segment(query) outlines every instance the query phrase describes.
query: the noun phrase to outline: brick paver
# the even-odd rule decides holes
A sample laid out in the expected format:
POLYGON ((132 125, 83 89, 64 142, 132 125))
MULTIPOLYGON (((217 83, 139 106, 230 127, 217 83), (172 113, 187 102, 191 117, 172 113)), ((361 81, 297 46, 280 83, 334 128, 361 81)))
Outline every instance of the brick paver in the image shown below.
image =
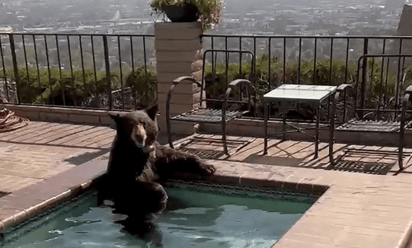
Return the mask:
MULTIPOLYGON (((405 247, 407 239, 412 233, 412 198, 411 167, 398 174, 396 164, 385 175, 375 175, 356 172, 329 170, 328 146, 325 142, 320 144, 319 159, 313 159, 314 146, 312 142, 270 140, 268 154, 262 155, 263 139, 256 139, 225 160, 208 160, 217 167, 217 173, 210 180, 223 183, 237 183, 247 186, 265 186, 323 194, 319 199, 303 216, 273 247, 277 248, 344 247, 380 248, 405 247)), ((42 210, 50 203, 57 203, 76 193, 76 189, 87 187, 93 178, 105 172, 108 158, 107 150, 116 134, 112 128, 39 122, 33 122, 27 127, 0 136, 0 192, 10 193, 0 198, 0 230, 42 210)), ((394 163, 397 154, 365 153, 343 153, 343 149, 350 147, 346 144, 335 144, 335 157, 343 154, 342 161, 357 161, 357 163, 394 163)), ((216 150, 221 149, 220 136, 202 135, 209 140, 201 140, 191 143, 192 147, 205 148, 216 150)), ((230 149, 239 146, 239 141, 250 141, 250 138, 230 137, 230 149)), ((393 151, 393 148, 355 146, 372 150, 393 151)), ((184 145, 188 139, 183 139, 174 143, 184 145)))
MULTIPOLYGON (((299 182, 305 179, 308 184, 321 182, 323 178, 328 178, 329 189, 319 199, 274 247, 292 247, 296 248, 307 247, 397 247, 400 242, 405 239, 406 231, 410 229, 410 225, 412 218, 412 208, 408 207, 412 204, 412 192, 411 187, 408 183, 408 176, 394 177, 325 170, 317 170, 299 167, 290 169, 280 166, 272 166, 269 173, 264 171, 268 168, 264 166, 250 167, 243 163, 233 162, 229 164, 218 161, 208 161, 218 167, 217 175, 227 176, 228 172, 238 176, 239 183, 247 185, 259 181, 261 186, 273 186, 288 189, 299 188, 299 182)), ((306 190, 311 189, 307 186, 306 190)))
POLYGON ((112 128, 69 124, 65 124, 42 122, 31 122, 29 125, 16 131, 1 134, 0 139, 0 191, 10 193, 21 189, 68 170, 76 166, 72 161, 81 156, 85 156, 84 162, 93 158, 95 154, 103 150, 99 147, 110 143, 114 136, 115 132, 112 128), (88 146, 88 144, 99 144, 99 146, 88 146))

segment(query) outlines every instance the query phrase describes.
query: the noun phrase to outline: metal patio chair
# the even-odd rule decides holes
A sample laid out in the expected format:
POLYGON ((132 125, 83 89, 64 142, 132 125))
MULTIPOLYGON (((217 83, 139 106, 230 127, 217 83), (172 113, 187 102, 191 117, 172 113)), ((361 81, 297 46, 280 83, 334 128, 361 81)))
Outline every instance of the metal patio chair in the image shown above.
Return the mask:
MULTIPOLYGON (((229 156, 226 138, 226 126, 228 122, 244 115, 250 112, 252 107, 251 98, 251 90, 255 88, 252 83, 254 79, 255 63, 255 57, 252 52, 243 50, 208 50, 204 52, 203 61, 202 79, 200 82, 191 76, 183 76, 174 80, 168 94, 166 105, 166 118, 169 147, 173 148, 171 133, 171 121, 216 124, 222 126, 222 138, 224 153, 229 156), (199 107, 188 112, 180 114, 176 116, 170 116, 170 103, 174 88, 179 85, 183 81, 189 81, 196 84, 200 89, 200 103, 199 107), (212 73, 211 83, 215 83, 216 75, 217 54, 225 55, 226 71, 226 83, 222 90, 225 92, 223 98, 207 98, 205 93, 206 83, 205 75, 206 65, 206 57, 210 53, 212 57, 212 73), (251 55, 251 66, 249 79, 238 79, 228 82, 228 74, 230 54, 239 54, 239 62, 243 54, 247 54, 251 55), (237 93, 239 99, 235 99, 231 98, 233 92, 237 93), (247 105, 246 109, 242 109, 243 105, 247 105), (244 99, 244 93, 246 93, 246 99, 244 99)), ((241 68, 241 61, 240 64, 240 73, 242 73, 241 68)))
MULTIPOLYGON (((332 115, 336 115, 336 102, 343 103, 343 107, 342 120, 339 120, 340 124, 335 130, 349 131, 355 133, 366 132, 395 133, 399 135, 397 156, 400 170, 404 170, 404 144, 405 128, 409 125, 408 116, 411 112, 408 108, 410 97, 412 93, 412 86, 405 88, 405 78, 407 70, 405 67, 405 58, 412 58, 412 55, 388 54, 367 54, 360 57, 358 61, 358 66, 355 85, 343 84, 338 87, 332 106, 332 115), (391 86, 388 82, 389 72, 391 67, 397 67, 397 76, 396 83, 391 86), (347 115, 348 96, 352 96, 354 100, 351 107, 355 116, 349 119, 347 115), (374 67, 380 64, 381 68, 380 74, 376 75, 374 67), (391 58, 397 59, 398 64, 396 65, 390 63, 391 58), (376 93, 376 89, 378 91, 374 101, 370 100, 371 96, 376 93), (375 59, 380 59, 379 63, 375 65, 375 59), (372 59, 372 63, 368 65, 368 59, 372 59), (369 98, 365 96, 369 93, 369 98)), ((335 126, 335 121, 333 121, 330 128, 331 136, 329 147, 329 155, 332 169, 342 156, 335 161, 333 157, 333 149, 335 126)), ((345 150, 345 154, 348 152, 367 152, 368 150, 361 148, 359 149, 351 148, 345 150)), ((375 154, 381 152, 374 150, 368 151, 375 154)), ((409 155, 408 161, 412 158, 409 155)))

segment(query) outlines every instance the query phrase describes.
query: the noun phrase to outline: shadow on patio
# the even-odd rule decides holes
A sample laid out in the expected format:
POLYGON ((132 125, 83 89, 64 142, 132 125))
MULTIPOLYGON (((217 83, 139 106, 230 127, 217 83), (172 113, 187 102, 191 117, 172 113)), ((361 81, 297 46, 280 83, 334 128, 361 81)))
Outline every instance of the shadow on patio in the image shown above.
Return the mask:
MULTIPOLYGON (((220 135, 199 134, 190 136, 176 142, 178 149, 193 153, 205 159, 217 159, 269 165, 276 166, 283 166, 344 171, 383 175, 390 174, 395 174, 398 170, 396 148, 390 147, 353 145, 347 144, 334 144, 334 157, 337 162, 332 169, 330 165, 328 155, 329 148, 327 143, 320 143, 319 148, 319 157, 314 159, 314 143, 310 142, 289 140, 283 141, 276 139, 269 140, 268 153, 263 156, 263 138, 228 136, 228 143, 229 151, 232 155, 228 157, 223 154, 223 149, 220 135)), ((405 158, 411 155, 412 149, 405 149, 405 158)), ((407 167, 404 172, 410 171, 409 166, 409 161, 407 161, 407 167)))
MULTIPOLYGON (((97 157, 108 153, 116 131, 108 127, 85 125, 44 122, 32 122, 27 126, 15 131, 2 134, 0 138, 0 169, 2 173, 0 177, 0 192, 9 193, 28 186, 68 170, 97 157)), ((314 160, 314 143, 302 141, 282 141, 274 139, 269 140, 268 154, 263 155, 263 138, 228 136, 228 146, 231 157, 224 156, 221 135, 201 134, 195 134, 175 141, 175 147, 180 150, 196 154, 202 158, 209 159, 243 162, 270 166, 320 169, 383 175, 396 175, 398 169, 396 153, 396 147, 360 146, 345 144, 334 144, 334 156, 338 161, 334 168, 330 168, 328 153, 328 144, 320 143, 319 157, 314 160), (363 149, 368 149, 366 153, 363 149)), ((402 173, 412 173, 408 162, 406 168, 402 173)), ((405 157, 411 153, 412 149, 405 149, 405 157)), ((163 137, 158 137, 161 142, 163 137)))

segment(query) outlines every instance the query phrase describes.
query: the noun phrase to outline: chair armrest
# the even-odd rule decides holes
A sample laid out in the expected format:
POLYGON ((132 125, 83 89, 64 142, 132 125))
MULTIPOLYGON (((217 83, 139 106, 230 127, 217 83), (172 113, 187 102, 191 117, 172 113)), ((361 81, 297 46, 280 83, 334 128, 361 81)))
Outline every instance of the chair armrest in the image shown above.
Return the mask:
MULTIPOLYGON (((256 91, 256 89, 249 80, 245 79, 238 79, 231 81, 228 85, 228 87, 226 91, 224 102, 224 105, 222 106, 226 106, 226 104, 228 100, 229 96, 231 92, 231 88, 232 88, 239 85, 244 84, 248 86, 254 90, 256 91)), ((248 96, 250 99, 250 92, 251 91, 247 90, 248 96)))
POLYGON ((408 104, 411 99, 410 98, 412 94, 412 85, 408 86, 402 99, 402 110, 406 112, 406 111, 408 108, 408 104))
POLYGON ((245 79, 238 79, 231 81, 229 84, 229 86, 235 86, 239 84, 246 84, 251 86, 252 85, 250 81, 245 79))
POLYGON ((412 94, 412 85, 411 85, 407 87, 403 96, 402 101, 402 108, 406 111, 408 108, 408 104, 411 99, 410 98, 412 94))
MULTIPOLYGON (((249 80, 245 79, 238 79, 231 81, 228 85, 228 87, 226 91, 224 100, 222 108, 222 121, 225 121, 226 110, 227 106, 228 99, 231 92, 232 88, 239 85, 244 84, 255 90, 257 90, 256 89, 249 80)), ((248 88, 247 91, 249 101, 248 104, 250 108, 250 102, 251 96, 250 91, 248 88)))
POLYGON ((255 90, 255 88, 249 80, 243 79, 238 79, 231 81, 228 86, 231 87, 237 86, 238 85, 245 84, 251 88, 255 90))
POLYGON ((173 149, 173 145, 171 137, 170 112, 170 107, 171 97, 174 89, 177 85, 183 81, 190 81, 191 83, 195 83, 197 86, 201 88, 202 86, 201 82, 200 82, 193 77, 191 76, 181 76, 183 77, 179 77, 174 80, 173 81, 171 86, 168 92, 166 102, 166 117, 167 129, 169 146, 173 149))
POLYGON ((191 76, 181 76, 183 77, 179 77, 174 80, 173 81, 168 93, 166 101, 166 115, 169 115, 170 109, 170 103, 172 94, 174 89, 177 85, 183 81, 189 81, 196 84, 199 88, 200 87, 202 86, 200 82, 193 77, 191 76))
POLYGON ((174 80, 173 79, 173 84, 176 85, 177 85, 183 81, 188 80, 186 81, 191 81, 193 83, 197 84, 198 87, 201 87, 202 86, 200 82, 193 77, 189 76, 181 76, 183 77, 179 77, 174 80))
POLYGON ((406 111, 408 110, 410 99, 411 101, 410 97, 412 93, 412 85, 411 85, 406 88, 405 93, 402 98, 402 106, 400 123, 401 127, 400 128, 400 132, 401 136, 400 139, 400 143, 403 147, 403 143, 405 128, 407 124, 406 121, 406 111))
POLYGON ((338 86, 337 91, 335 97, 336 101, 338 101, 342 95, 346 96, 347 92, 349 96, 354 96, 354 94, 355 90, 353 86, 349 84, 342 84, 338 86), (349 93, 348 91, 349 89, 349 93))
MULTIPOLYGON (((346 122, 346 96, 348 89, 349 91, 349 95, 352 96, 353 96, 355 91, 354 87, 350 84, 342 84, 338 86, 337 91, 335 95, 333 101, 335 102, 332 104, 334 109, 336 107, 335 105, 339 102, 339 98, 340 100, 342 95, 343 97, 344 108, 343 115, 343 122, 346 122)), ((336 109, 333 110, 334 113, 336 113, 336 109)))
POLYGON ((352 85, 348 84, 342 84, 338 86, 337 91, 338 93, 343 92, 349 89, 351 90, 351 93, 353 93, 355 89, 354 88, 352 85))

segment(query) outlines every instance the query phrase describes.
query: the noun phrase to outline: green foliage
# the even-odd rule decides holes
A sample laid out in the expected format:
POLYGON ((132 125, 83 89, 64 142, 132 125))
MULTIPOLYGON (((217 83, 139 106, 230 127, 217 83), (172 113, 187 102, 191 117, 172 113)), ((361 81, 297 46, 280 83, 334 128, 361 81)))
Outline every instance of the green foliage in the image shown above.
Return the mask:
POLYGON ((223 7, 223 3, 222 0, 151 0, 150 5, 155 12, 158 13, 160 12, 163 13, 163 8, 167 6, 183 6, 189 4, 193 5, 197 7, 204 30, 208 30, 219 23, 221 15, 221 11, 223 7))
MULTIPOLYGON (((296 84, 300 79, 300 84, 337 85, 344 83, 354 83, 356 79, 356 64, 350 61, 347 65, 345 60, 333 60, 332 67, 329 59, 319 59, 316 63, 316 70, 314 70, 314 60, 301 60, 300 64, 296 61, 285 64, 285 74, 283 61, 263 55, 257 58, 255 68, 256 74, 253 73, 252 64, 246 61, 242 62, 241 66, 237 63, 229 63, 226 75, 226 63, 215 63, 214 68, 209 63, 205 65, 205 87, 207 98, 221 99, 227 88, 227 83, 233 80, 241 78, 249 79, 254 84, 256 91, 252 92, 254 102, 260 106, 264 94, 274 88, 284 83, 296 84)), ((44 69, 37 70, 33 68, 19 68, 18 72, 19 76, 18 89, 20 102, 25 103, 68 105, 79 105, 86 106, 88 101, 92 97, 102 98, 109 91, 108 80, 105 72, 99 72, 95 75, 93 69, 85 69, 83 74, 83 70, 73 70, 73 76, 70 70, 44 69)), ((396 66, 390 67, 388 72, 381 70, 381 60, 368 60, 366 96, 371 107, 385 95, 387 100, 395 95, 395 84, 397 80, 396 66)), ((156 96, 156 78, 153 68, 148 68, 146 74, 145 66, 135 68, 134 73, 128 68, 123 68, 124 82, 124 87, 130 87, 140 102, 151 102, 156 96)), ((112 72, 110 80, 111 84, 110 89, 114 90, 121 88, 121 81, 119 75, 120 70, 115 68, 112 72)), ((6 70, 7 80, 15 81, 13 70, 6 70)), ((412 70, 406 70, 406 82, 412 81, 412 70)), ((233 97, 237 97, 240 91, 236 88, 233 92, 233 97)), ((5 76, 0 70, 0 78, 5 76)))
MULTIPOLYGON (((277 58, 272 58, 270 61, 270 79, 269 76, 269 57, 264 55, 256 60, 256 78, 259 84, 271 82, 272 88, 277 86, 284 82, 283 77, 285 76, 285 83, 290 83, 294 84, 298 83, 298 74, 300 69, 300 83, 303 84, 313 84, 314 80, 314 62, 310 60, 302 60, 300 67, 297 61, 285 64, 285 69, 286 73, 283 76, 283 62, 278 60, 277 58)), ((339 85, 345 82, 345 76, 346 66, 345 61, 338 60, 334 60, 332 64, 332 73, 330 76, 330 61, 326 59, 317 61, 316 66, 316 84, 321 85, 339 85), (331 80, 329 79, 331 75, 331 80)), ((239 78, 249 78, 252 76, 251 71, 251 63, 243 62, 242 65, 242 74, 239 73, 239 64, 229 64, 228 77, 229 81, 239 78)), ((215 67, 216 72, 214 76, 223 78, 219 82, 221 81, 225 83, 226 78, 225 71, 226 67, 224 63, 217 63, 215 67)), ((353 82, 356 74, 356 64, 352 63, 348 63, 347 82, 353 82)), ((205 67, 205 78, 212 77, 212 66, 208 63, 205 67)))
MULTIPOLYGON (((48 104, 76 106, 79 105, 86 105, 88 98, 102 94, 106 94, 109 89, 108 80, 105 72, 98 72, 95 77, 93 69, 85 69, 83 74, 83 70, 73 70, 73 76, 71 71, 65 70, 60 71, 57 69, 41 69, 38 71, 33 68, 18 68, 19 79, 17 85, 20 103, 48 104)), ((126 78, 126 86, 131 86, 132 90, 135 90, 139 99, 143 101, 147 101, 154 98, 155 94, 155 75, 153 69, 148 69, 147 76, 145 80, 145 70, 143 66, 135 69, 135 75, 131 71, 126 78)), ((114 90, 120 88, 121 84, 118 73, 112 72, 110 80, 111 84, 110 90, 114 90)), ((16 81, 12 70, 8 70, 6 73, 8 80, 16 81)), ((3 73, 0 73, 0 78, 4 78, 3 73)))
MULTIPOLYGON (((316 63, 316 70, 314 70, 314 60, 301 60, 300 67, 298 61, 285 64, 285 75, 283 72, 283 61, 279 61, 276 57, 270 60, 270 76, 269 73, 269 57, 264 55, 256 59, 256 77, 251 72, 251 64, 247 62, 242 62, 242 71, 239 73, 239 63, 228 64, 228 78, 226 79, 226 63, 215 63, 214 74, 212 74, 212 67, 209 63, 205 65, 205 79, 206 81, 205 88, 209 98, 221 98, 227 87, 227 83, 238 78, 245 78, 251 80, 256 79, 254 83, 257 89, 255 97, 256 104, 261 104, 263 94, 284 83, 297 84, 335 85, 336 86, 345 83, 351 84, 356 82, 357 66, 355 62, 348 62, 346 67, 346 60, 333 60, 331 64, 329 59, 319 59, 316 63), (300 70, 300 74, 298 83, 298 74, 300 70), (216 79, 213 82, 212 78, 216 79)), ((380 65, 381 61, 377 60, 368 62, 368 84, 367 97, 371 103, 375 102, 384 95, 391 97, 395 94, 394 90, 396 81, 396 70, 390 70, 388 76, 388 82, 380 83, 382 70, 380 65)), ((412 79, 412 72, 408 71, 406 77, 412 79)))
MULTIPOLYGON (((83 79, 83 70, 77 70, 73 71, 73 78, 71 77, 71 73, 68 71, 63 72, 60 80, 57 68, 52 75, 52 81, 44 91, 36 99, 35 104, 51 104, 62 105, 65 100, 66 105, 78 105, 84 102, 90 96, 107 92, 108 88, 108 81, 105 72, 100 72, 96 74, 97 82, 95 79, 93 70, 85 70, 83 79), (64 95, 64 101, 62 100, 64 95)), ((117 74, 111 73, 111 88, 116 88, 119 83, 117 74)))
MULTIPOLYGON (((382 72, 381 67, 381 60, 373 60, 371 59, 367 61, 368 70, 367 71, 367 76, 371 84, 367 85, 366 98, 368 99, 369 107, 373 108, 375 104, 383 99, 383 96, 388 96, 385 98, 389 99, 394 96, 395 96, 396 92, 395 91, 397 79, 397 70, 394 68, 390 68, 387 75, 385 68, 382 72)), ((387 105, 390 103, 388 102, 382 103, 387 105)))
POLYGON ((134 72, 135 73, 132 72, 126 77, 126 81, 125 86, 127 87, 131 87, 132 91, 133 92, 134 92, 138 95, 140 100, 144 102, 148 102, 154 99, 155 97, 156 91, 156 83, 155 85, 156 77, 154 72, 151 68, 149 71, 148 69, 146 74, 145 69, 142 65, 142 67, 136 68, 134 72))
MULTIPOLYGON (((19 101, 23 103, 31 103, 35 101, 37 96, 41 94, 47 88, 48 80, 48 75, 47 70, 42 70, 37 73, 37 70, 33 69, 26 70, 26 68, 19 68, 18 72, 20 80, 18 82, 17 87, 19 90, 19 101)), ((15 76, 11 72, 9 74, 15 76)))

